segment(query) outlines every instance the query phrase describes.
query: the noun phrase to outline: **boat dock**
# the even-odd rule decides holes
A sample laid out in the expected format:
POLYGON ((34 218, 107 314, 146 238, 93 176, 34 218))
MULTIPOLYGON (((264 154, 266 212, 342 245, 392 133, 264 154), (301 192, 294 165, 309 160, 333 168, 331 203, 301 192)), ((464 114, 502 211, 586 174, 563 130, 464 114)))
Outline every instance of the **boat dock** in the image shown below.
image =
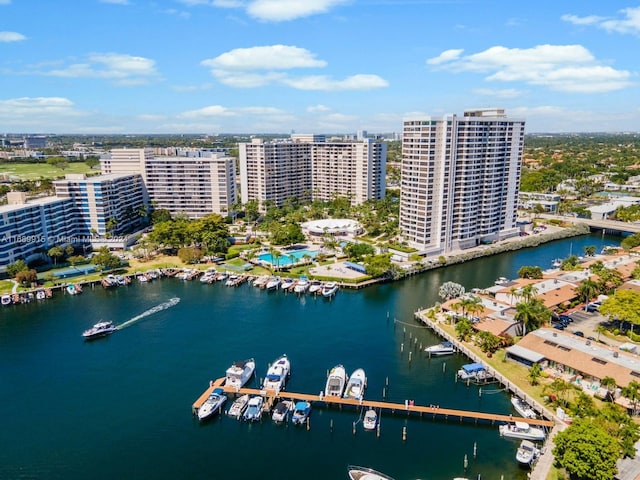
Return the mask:
MULTIPOLYGON (((372 408, 393 413, 398 412, 404 412, 408 415, 412 413, 421 415, 429 414, 436 418, 446 419, 455 418, 461 420, 471 420, 476 422, 480 420, 487 421, 491 423, 500 422, 510 422, 523 419, 510 415, 498 414, 443 408, 433 405, 425 406, 417 405, 412 402, 397 403, 373 400, 365 400, 359 401, 352 398, 346 398, 316 394, 309 394, 284 391, 277 392, 248 388, 237 389, 224 386, 225 377, 213 381, 210 385, 194 403, 192 409, 194 415, 215 388, 222 388, 225 392, 240 395, 246 394, 263 396, 266 404, 272 404, 276 398, 298 401, 308 401, 312 403, 323 403, 327 405, 362 407, 372 408)), ((542 419, 526 419, 527 424, 553 428, 554 422, 542 419)))

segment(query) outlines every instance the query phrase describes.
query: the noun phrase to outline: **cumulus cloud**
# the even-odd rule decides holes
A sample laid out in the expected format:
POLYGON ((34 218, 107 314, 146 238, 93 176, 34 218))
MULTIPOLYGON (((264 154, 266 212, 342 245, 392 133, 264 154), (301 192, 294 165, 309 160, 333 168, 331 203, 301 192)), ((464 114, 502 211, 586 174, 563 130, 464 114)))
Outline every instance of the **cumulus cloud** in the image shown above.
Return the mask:
POLYGON ((0 31, 0 42, 15 42, 22 41, 27 39, 27 37, 17 32, 7 31, 0 31))
POLYGON ((0 125, 9 125, 13 128, 18 126, 31 128, 34 130, 49 131, 52 117, 56 119, 56 124, 60 126, 84 116, 86 114, 75 109, 75 105, 71 100, 61 97, 22 97, 4 100, 0 100, 0 125), (49 124, 49 129, 43 128, 49 124))
POLYGON ((358 74, 339 80, 322 75, 296 77, 284 71, 302 68, 323 68, 327 66, 327 62, 316 58, 315 54, 303 48, 284 45, 273 45, 234 49, 224 53, 215 58, 203 60, 200 65, 211 68, 212 75, 222 83, 226 85, 238 88, 254 88, 269 85, 283 85, 302 90, 322 90, 326 91, 345 90, 366 90, 385 87, 389 84, 378 75, 364 74, 358 74))
POLYGON ((293 20, 295 19, 328 12, 331 8, 347 3, 347 0, 256 0, 249 3, 247 7, 247 13, 251 16, 260 20, 276 22, 293 20))
POLYGON ((640 35, 640 7, 630 7, 618 11, 622 18, 610 18, 591 15, 591 16, 580 17, 568 14, 561 17, 563 20, 573 24, 584 26, 594 26, 605 30, 609 32, 615 32, 623 34, 627 34, 640 35))
POLYGON ((427 64, 432 65, 437 65, 448 62, 452 61, 460 57, 463 52, 463 49, 451 49, 443 52, 437 57, 432 58, 427 60, 427 64))
POLYGON ((455 55, 445 52, 437 57, 427 60, 427 64, 454 72, 470 72, 486 74, 486 81, 518 82, 545 87, 557 91, 581 93, 595 93, 619 90, 632 85, 630 72, 623 70, 617 70, 609 66, 599 63, 587 49, 580 45, 539 45, 528 49, 510 48, 495 46, 481 52, 465 56, 460 52, 455 55))
POLYGON ((330 108, 324 105, 318 104, 320 105, 308 106, 305 110, 310 113, 327 112, 331 110, 330 108))
POLYGON ((483 88, 473 89, 473 93, 484 96, 488 96, 497 98, 502 99, 511 99, 515 98, 520 97, 522 93, 516 89, 495 89, 483 88))
POLYGON ((115 85, 128 86, 141 85, 146 84, 158 76, 155 66, 155 61, 143 57, 133 56, 125 54, 108 53, 106 54, 95 54, 89 55, 86 63, 76 63, 63 68, 40 72, 45 75, 70 78, 100 78, 111 80, 115 85))

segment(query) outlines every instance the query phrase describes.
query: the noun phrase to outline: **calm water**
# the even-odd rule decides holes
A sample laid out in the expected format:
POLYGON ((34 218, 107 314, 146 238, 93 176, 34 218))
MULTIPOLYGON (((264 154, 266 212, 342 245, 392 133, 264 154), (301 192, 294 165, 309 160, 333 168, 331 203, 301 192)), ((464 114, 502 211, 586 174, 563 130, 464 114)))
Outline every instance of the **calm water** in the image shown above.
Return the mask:
POLYGON ((491 285, 498 276, 514 277, 521 265, 549 266, 554 258, 581 253, 585 245, 601 246, 619 243, 619 238, 585 237, 551 243, 534 250, 514 252, 416 276, 407 280, 356 291, 341 291, 333 300, 262 291, 246 285, 237 288, 168 279, 111 290, 86 288, 80 296, 59 295, 43 303, 0 309, 0 478, 184 478, 291 479, 295 478, 345 480, 348 463, 373 467, 399 479, 445 480, 464 475, 474 479, 525 479, 526 473, 517 467, 514 457, 518 442, 500 438, 497 426, 405 416, 400 412, 382 415, 381 437, 352 424, 360 414, 354 410, 316 407, 311 416, 311 429, 274 424, 266 417, 261 423, 245 424, 222 416, 202 426, 191 416, 191 405, 214 378, 220 377, 233 361, 255 356, 258 380, 264 376, 269 362, 286 352, 293 363, 288 390, 315 393, 323 389, 328 369, 341 362, 349 372, 363 366, 370 380, 366 398, 381 399, 385 390, 389 400, 401 402, 409 398, 420 404, 502 413, 510 412, 509 398, 496 386, 484 388, 480 397, 478 389, 455 382, 454 371, 467 360, 461 356, 429 360, 414 349, 412 363, 407 360, 413 337, 425 346, 439 340, 411 320, 415 309, 436 303, 439 285, 449 280, 471 287, 491 285), (139 318, 108 338, 88 343, 81 341, 80 333, 100 319, 110 319, 119 324, 139 318), (172 306, 164 303, 177 296, 181 300, 172 306), (407 440, 402 440, 402 428, 407 426, 407 440), (469 460, 466 472, 463 467, 465 454, 469 460), (144 313, 163 304, 151 314, 144 313))

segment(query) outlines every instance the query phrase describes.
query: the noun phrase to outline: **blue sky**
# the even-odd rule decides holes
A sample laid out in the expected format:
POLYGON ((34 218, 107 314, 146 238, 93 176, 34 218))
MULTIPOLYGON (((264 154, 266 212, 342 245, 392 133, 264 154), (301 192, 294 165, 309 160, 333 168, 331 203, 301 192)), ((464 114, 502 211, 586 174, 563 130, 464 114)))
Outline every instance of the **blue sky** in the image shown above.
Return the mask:
POLYGON ((549 132, 640 131, 640 5, 612 0, 527 1, 485 0, 65 0, 0 0, 0 133, 98 133, 103 134, 168 133, 308 133, 401 132, 403 118, 420 113, 435 117, 475 108, 502 107, 510 117, 526 119, 528 133, 549 132))

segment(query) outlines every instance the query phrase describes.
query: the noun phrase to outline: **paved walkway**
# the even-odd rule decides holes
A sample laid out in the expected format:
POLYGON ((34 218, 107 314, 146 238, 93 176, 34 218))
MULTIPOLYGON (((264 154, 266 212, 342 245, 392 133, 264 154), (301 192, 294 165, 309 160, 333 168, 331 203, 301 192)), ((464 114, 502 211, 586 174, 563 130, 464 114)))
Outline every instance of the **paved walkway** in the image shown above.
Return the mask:
POLYGON ((554 461, 554 457, 552 451, 554 447, 553 439, 558 432, 567 428, 567 425, 562 422, 558 422, 554 428, 551 431, 545 443, 544 452, 539 458, 535 464, 533 470, 529 476, 529 480, 546 480, 554 461))

